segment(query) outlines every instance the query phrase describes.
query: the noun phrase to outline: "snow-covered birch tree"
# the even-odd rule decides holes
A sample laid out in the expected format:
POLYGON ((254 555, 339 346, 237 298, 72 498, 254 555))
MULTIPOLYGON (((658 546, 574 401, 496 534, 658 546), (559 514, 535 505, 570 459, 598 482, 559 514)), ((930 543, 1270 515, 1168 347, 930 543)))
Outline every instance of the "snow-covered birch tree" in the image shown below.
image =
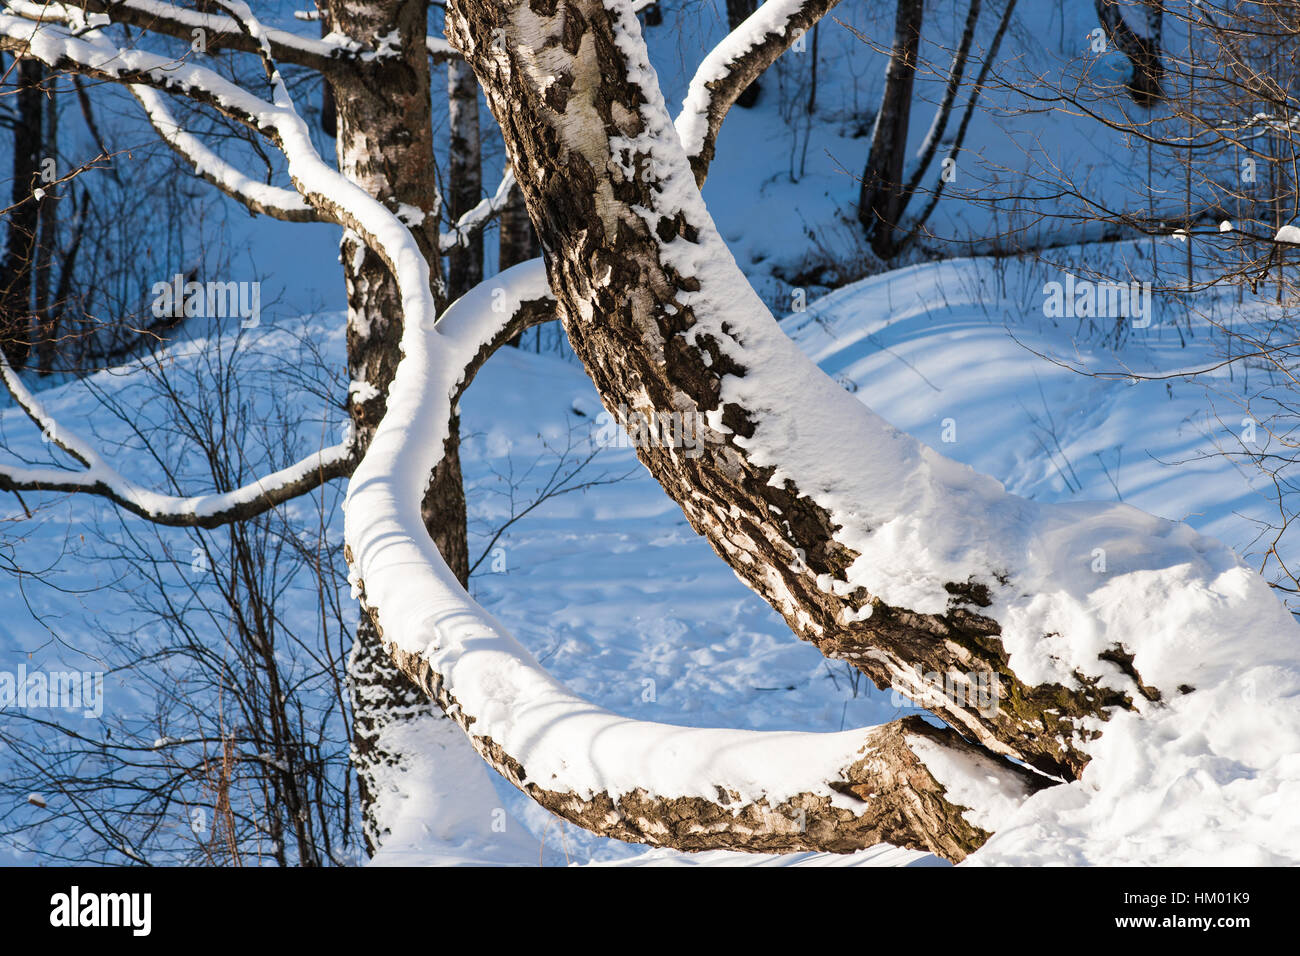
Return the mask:
MULTIPOLYGON (((83 468, 55 474, 6 467, 0 487, 85 491, 108 496, 145 517, 184 524, 235 520, 349 469, 345 556, 368 623, 354 653, 359 771, 402 755, 384 750, 384 723, 423 706, 408 681, 460 726, 488 765, 551 812, 603 835, 684 849, 851 851, 885 841, 961 860, 975 849, 1048 859, 1107 860, 1109 817, 1173 789, 1170 746, 1211 774, 1226 762, 1249 769, 1247 788, 1295 789, 1300 771, 1246 730, 1266 714, 1276 740, 1299 736, 1296 626, 1262 580, 1222 545, 1123 505, 1049 506, 1026 500, 896 430, 834 383, 788 339, 734 262, 700 195, 725 113, 754 79, 835 0, 767 0, 704 59, 676 118, 666 107, 630 0, 449 0, 446 38, 428 38, 423 0, 328 2, 330 35, 317 39, 265 28, 244 2, 223 0, 224 14, 196 13, 153 0, 84 4, 8 2, 0 19, 0 47, 49 67, 132 87, 165 139, 218 187, 266 215, 327 220, 343 227, 353 431, 350 441, 237 494, 180 500, 139 489, 59 425, 60 444, 83 468), (556 314, 606 406, 691 422, 703 444, 698 458, 655 443, 637 445, 639 458, 714 551, 806 641, 923 703, 946 727, 913 718, 831 734, 685 728, 628 719, 590 704, 557 682, 465 589, 464 502, 457 457, 457 402, 489 355, 525 326, 556 314), (430 61, 459 57, 471 68, 504 139, 512 177, 443 233, 429 113, 430 61), (514 179, 544 252, 448 302, 439 257, 506 203, 514 179), (166 117, 165 97, 183 96, 253 130, 284 157, 287 185, 255 183, 166 117), (209 42, 259 59, 264 82, 239 86, 196 60, 126 45, 120 25, 180 38, 205 29, 209 42), (319 155, 280 70, 315 69, 329 82, 339 118, 336 162, 319 155), (936 699, 922 674, 949 674, 953 691, 936 699), (996 707, 967 691, 976 680, 998 687, 996 707)), ((1258 849, 1298 826, 1285 810, 1233 822, 1240 789, 1169 792, 1181 819, 1218 819, 1216 838, 1258 849)), ((39 426, 54 423, 12 372, 9 388, 39 426)), ((1153 846, 1175 838, 1153 824, 1153 846)))

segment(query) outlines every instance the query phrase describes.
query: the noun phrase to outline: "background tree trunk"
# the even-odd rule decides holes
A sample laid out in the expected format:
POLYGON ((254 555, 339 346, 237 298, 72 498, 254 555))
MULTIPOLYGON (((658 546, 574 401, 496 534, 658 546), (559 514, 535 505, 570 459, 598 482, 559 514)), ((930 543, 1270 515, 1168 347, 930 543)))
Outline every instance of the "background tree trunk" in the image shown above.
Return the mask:
MULTIPOLYGON (((35 303, 37 363, 41 375, 48 375, 52 370, 58 343, 60 316, 63 303, 52 297, 54 263, 58 255, 59 197, 58 188, 51 185, 46 187, 46 194, 38 204, 39 226, 36 250, 35 303)), ((58 135, 59 120, 56 96, 51 96, 44 107, 44 141, 41 151, 43 155, 59 160, 58 135)))
POLYGON ((904 203, 902 182, 907 144, 912 95, 924 12, 924 0, 897 0, 895 32, 882 100, 874 125, 871 144, 861 184, 857 216, 865 228, 877 255, 884 259, 891 258, 893 230, 899 225, 904 203))
MULTIPOLYGON (((510 189, 506 203, 498 217, 499 243, 498 250, 499 270, 503 271, 522 262, 538 257, 541 253, 537 236, 529 219, 523 196, 517 185, 510 189)), ((517 347, 521 344, 522 332, 511 338, 508 344, 517 347)))
POLYGON ((517 264, 535 258, 541 254, 539 242, 529 219, 523 196, 516 184, 510 191, 499 218, 499 269, 503 271, 517 264))
POLYGON ((0 346, 12 367, 17 370, 25 366, 31 349, 36 246, 41 204, 31 196, 38 184, 44 126, 42 121, 43 97, 40 86, 45 74, 44 66, 36 59, 22 59, 16 65, 18 91, 15 97, 14 141, 11 188, 11 208, 6 217, 5 253, 0 262, 0 346))
MULTIPOLYGON (((452 59, 447 65, 450 141, 449 146, 448 197, 449 217, 454 222, 474 207, 482 197, 482 184, 478 86, 472 68, 462 60, 452 59)), ((448 301, 454 301, 483 280, 484 247, 482 230, 477 230, 448 255, 448 301)))
POLYGON ((1149 108, 1163 97, 1163 68, 1161 48, 1162 38, 1163 0, 1142 0, 1141 6, 1148 12, 1148 34, 1142 34, 1133 29, 1126 20, 1119 0, 1095 0, 1097 15, 1109 39, 1130 61, 1134 73, 1127 89, 1136 104, 1149 108))
MULTIPOLYGON (((337 138, 337 114, 332 85, 327 81, 323 81, 322 86, 320 114, 320 120, 322 131, 331 138, 337 138)), ((329 12, 325 0, 317 0, 316 5, 320 13, 320 34, 323 38, 328 35, 331 29, 329 12)))

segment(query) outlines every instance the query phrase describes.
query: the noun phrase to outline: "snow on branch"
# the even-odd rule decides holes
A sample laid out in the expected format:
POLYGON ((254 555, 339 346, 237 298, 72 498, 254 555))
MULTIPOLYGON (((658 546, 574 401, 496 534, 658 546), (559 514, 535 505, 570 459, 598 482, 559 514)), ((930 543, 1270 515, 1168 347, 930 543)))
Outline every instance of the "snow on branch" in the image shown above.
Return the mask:
POLYGON ((22 382, 4 356, 0 354, 0 377, 15 400, 48 439, 84 466, 79 470, 0 464, 0 490, 87 493, 108 498, 121 507, 156 524, 208 528, 251 518, 351 472, 353 463, 351 441, 323 449, 294 464, 229 492, 183 497, 154 492, 127 479, 104 460, 89 442, 56 421, 22 382))
MULTIPOLYGON (((206 68, 141 51, 118 49, 96 33, 77 34, 75 25, 36 24, 21 18, 0 14, 0 47, 37 58, 51 66, 125 83, 148 100, 153 87, 180 92, 209 105, 263 133, 281 148, 288 162, 289 172, 302 197, 314 197, 313 208, 329 219, 353 229, 381 249, 399 249, 389 268, 407 268, 424 262, 408 230, 369 195, 322 160, 271 59, 272 44, 245 4, 238 5, 251 48, 264 58, 276 102, 268 103, 206 68), (349 202, 362 211, 359 217, 338 214, 349 202)), ((187 498, 162 495, 130 482, 105 462, 90 445, 54 421, 6 363, 0 373, 14 399, 53 441, 84 466, 82 471, 16 466, 0 469, 0 489, 87 492, 107 497, 126 509, 157 523, 209 527, 261 513, 326 481, 349 473, 353 462, 350 442, 337 445, 235 491, 187 498)), ((407 300, 408 315, 433 317, 433 302, 426 282, 424 292, 407 300)), ((234 171, 218 160, 209 172, 226 177, 228 185, 246 189, 234 171)), ((204 161, 212 160, 192 137, 179 140, 204 161)), ((283 191, 265 195, 288 208, 283 191)), ((157 97, 146 108, 162 105, 157 97)), ((150 119, 163 118, 154 111, 150 119)))
POLYGON ((192 166, 196 174, 245 206, 251 211, 285 221, 302 222, 320 221, 320 215, 295 191, 269 185, 254 179, 220 157, 198 138, 184 129, 171 113, 164 97, 152 88, 136 84, 128 87, 144 109, 150 122, 165 142, 192 166))
MULTIPOLYGON (((179 39, 191 44, 200 37, 208 50, 214 52, 223 47, 244 52, 256 52, 256 47, 231 17, 191 10, 157 0, 81 0, 80 4, 35 2, 31 0, 7 0, 4 6, 19 16, 45 23, 61 23, 79 32, 120 24, 179 39)), ((317 38, 301 36, 285 30, 272 29, 265 32, 273 54, 279 60, 329 74, 359 52, 360 44, 344 42, 340 37, 317 38)))
POLYGON ((73 27, 49 23, 34 23, 28 19, 0 14, 0 48, 19 56, 28 56, 39 60, 52 69, 79 73, 85 76, 128 84, 137 84, 177 93, 214 107, 230 118, 260 132, 269 133, 265 120, 273 118, 276 111, 274 106, 228 80, 215 71, 186 61, 141 50, 118 48, 97 32, 80 33, 73 27))
POLYGON ((715 47, 701 63, 691 81, 675 126, 688 156, 698 185, 702 185, 714 154, 717 136, 727 112, 744 90, 770 65, 840 0, 768 0, 715 47))
MULTIPOLYGON (((383 256, 389 249, 406 249, 396 233, 410 237, 405 227, 380 205, 372 204, 366 191, 325 163, 315 149, 308 127, 294 107, 283 80, 268 59, 274 102, 268 102, 206 67, 141 50, 118 48, 96 33, 77 35, 72 28, 54 24, 35 24, 31 20, 0 14, 0 48, 43 61, 47 66, 129 85, 142 85, 182 95, 209 106, 266 137, 286 156, 288 174, 302 197, 319 213, 321 218, 353 230, 383 256), (353 210, 362 210, 362 219, 354 218, 353 210)), ((409 314, 434 318, 433 301, 408 302, 409 314)), ((246 34, 251 50, 267 57, 262 43, 267 34, 258 27, 258 32, 246 34)))
POLYGON ((467 245, 472 237, 484 228, 507 204, 516 182, 512 171, 507 170, 493 196, 482 200, 458 219, 452 230, 440 236, 440 251, 445 254, 460 246, 467 245))
MULTIPOLYGON (((913 722, 847 735, 762 734, 740 731, 701 731, 623 720, 563 691, 460 587, 430 539, 420 514, 420 503, 441 450, 453 404, 487 354, 527 324, 549 318, 554 307, 538 260, 492 282, 521 281, 514 308, 498 310, 499 298, 482 285, 437 325, 427 263, 410 231, 386 207, 320 159, 277 71, 267 59, 275 103, 267 103, 203 69, 57 32, 27 38, 26 50, 46 62, 125 82, 143 82, 188 94, 254 126, 282 148, 293 183, 314 207, 359 235, 386 263, 398 281, 404 314, 403 355, 389 393, 389 410, 363 463, 367 469, 349 484, 347 553, 355 578, 395 660, 467 729, 482 756, 522 788, 555 811, 602 833, 680 846, 729 846, 744 849, 854 849, 888 839, 958 858, 978 844, 1037 782, 1012 766, 990 762, 954 735, 913 722), (966 793, 951 772, 964 761, 994 783, 953 804, 943 793, 966 793), (523 680, 517 691, 500 696, 510 674, 523 680), (540 784, 525 775, 521 759, 540 772, 540 784), (926 758, 917 755, 927 741, 939 741, 926 758), (648 747, 648 766, 633 755, 648 747), (431 599, 444 613, 427 615, 431 599)), ((64 436, 65 447, 88 467, 83 476, 25 470, 5 476, 5 486, 100 491, 132 508, 196 523, 239 501, 203 498, 181 507, 128 484, 78 440, 64 436)), ((27 395, 23 404, 39 422, 48 418, 27 395)), ((256 20, 242 8, 250 37, 260 36, 256 20)), ((11 18, 0 18, 0 37, 15 35, 11 18)), ((296 472, 271 476, 288 486, 296 472)))
POLYGON ((435 64, 460 59, 461 55, 444 38, 429 36, 426 40, 426 45, 431 59, 435 64))

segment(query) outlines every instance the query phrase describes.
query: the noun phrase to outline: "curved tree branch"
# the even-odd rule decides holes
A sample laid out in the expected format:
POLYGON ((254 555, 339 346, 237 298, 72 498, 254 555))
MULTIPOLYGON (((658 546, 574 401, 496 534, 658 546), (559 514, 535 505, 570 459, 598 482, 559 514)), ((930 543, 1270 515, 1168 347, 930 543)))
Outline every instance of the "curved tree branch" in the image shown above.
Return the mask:
POLYGON ((697 186, 702 186, 715 153, 717 135, 729 109, 756 78, 840 0, 767 0, 734 31, 722 40, 701 63, 692 79, 675 125, 691 164, 697 186))
MULTIPOLYGON (((741 273, 704 206, 692 167, 663 105, 635 19, 626 3, 573 0, 545 16, 521 0, 450 0, 447 36, 470 58, 504 134, 510 161, 547 254, 549 280, 568 336, 609 410, 625 406, 647 416, 686 416, 700 425, 699 455, 688 456, 668 442, 639 442, 638 456, 718 554, 802 636, 830 657, 851 661, 879 686, 896 686, 993 754, 1008 755, 1068 781, 1079 778, 1113 733, 1144 752, 1159 746, 1182 697, 1196 693, 1204 672, 1177 650, 1189 627, 1215 648, 1215 686, 1228 686, 1261 659, 1300 671, 1300 644, 1272 636, 1297 630, 1264 581, 1227 548, 1179 525, 1115 504, 1047 505, 1023 499, 898 431, 838 386, 788 338, 741 273), (1002 690, 998 707, 981 709, 967 694, 928 694, 922 674, 991 675, 1002 690), (1089 575, 1086 560, 1097 552, 1125 555, 1123 566, 1089 575), (555 96, 556 76, 582 96, 555 96), (1223 627, 1233 630, 1233 652, 1222 647, 1223 627), (1213 623, 1187 609, 1214 607, 1213 623), (488 42, 504 33, 503 49, 488 42)), ((1110 772, 1126 774, 1111 751, 1110 772)))
MULTIPOLYGON (((285 84, 259 43, 250 37, 250 45, 266 60, 275 102, 268 102, 205 67, 141 50, 120 49, 94 34, 76 35, 71 29, 0 14, 0 49, 36 58, 50 67, 132 86, 137 85, 182 95, 209 106, 266 137, 285 154, 290 178, 304 200, 325 220, 352 230, 382 257, 395 243, 379 238, 395 230, 405 234, 407 230, 386 208, 373 202, 366 191, 323 161, 317 153, 307 126, 293 106, 285 84), (365 210, 359 219, 353 210, 365 210)), ((410 312, 434 320, 433 304, 421 302, 410 312)), ((396 272, 397 263, 385 260, 387 266, 396 272)))
POLYGON ((51 468, 0 465, 0 490, 86 493, 106 498, 128 511, 159 525, 210 528, 254 517, 337 478, 349 475, 354 467, 351 442, 344 442, 314 453, 303 460, 229 492, 181 497, 157 493, 130 481, 108 464, 88 442, 56 421, 14 372, 8 362, 0 355, 0 377, 15 400, 48 439, 84 466, 84 470, 73 471, 51 468))
POLYGON ((193 167, 195 173, 225 194, 241 203, 255 214, 263 214, 279 220, 295 222, 320 222, 320 215, 295 191, 268 185, 253 179, 209 149, 198 137, 185 130, 170 111, 164 97, 152 88, 136 84, 128 88, 144 109, 151 124, 165 142, 193 167))
MULTIPOLYGON (((271 70, 277 113, 262 120, 281 144, 300 190, 366 239, 394 273, 403 301, 403 358, 389 387, 386 412, 349 487, 345 530, 353 580, 394 659, 468 729, 484 757, 534 795, 556 794, 553 809, 589 826, 653 841, 684 840, 702 827, 679 823, 685 800, 703 800, 713 811, 697 805, 711 846, 851 849, 885 839, 923 844, 956 858, 987 837, 987 828, 1038 783, 1021 768, 988 761, 987 773, 1005 784, 988 806, 965 807, 943 799, 944 786, 930 770, 896 764, 881 736, 849 742, 838 735, 786 735, 699 731, 630 722, 598 710, 561 689, 468 597, 428 534, 421 510, 425 490, 447 446, 455 400, 488 353, 522 329, 521 313, 542 317, 550 311, 546 282, 535 260, 464 295, 437 325, 427 263, 414 236, 394 214, 320 160, 278 74, 271 70), (640 761, 630 744, 656 742, 668 775, 661 784, 630 769, 640 761), (827 822, 816 838, 805 836, 806 818, 791 837, 787 806, 808 812, 807 799, 827 822), (921 827, 903 805, 915 806, 918 788, 940 807, 942 826, 921 827), (742 749, 750 757, 720 770, 699 763, 701 756, 742 749), (691 783, 680 775, 679 740, 690 743, 699 777, 691 783), (625 813, 634 815, 632 829, 616 829, 625 813), (808 774, 809 749, 821 757, 808 774), (793 785, 803 779, 816 788, 806 792, 793 785), (503 309, 501 291, 514 305, 503 309)), ((925 767, 962 765, 951 748, 939 748, 940 757, 917 758, 925 767)), ((989 790, 974 787, 972 802, 984 804, 989 790)), ((966 792, 963 772, 944 780, 966 792)), ((911 728, 896 747, 907 747, 918 732, 911 728)))
MULTIPOLYGON (((0 46, 41 60, 53 68, 63 68, 127 84, 147 99, 152 88, 179 91, 268 136, 285 152, 296 185, 305 179, 316 185, 317 209, 325 219, 336 207, 324 198, 325 192, 366 194, 325 164, 316 152, 305 124, 297 113, 270 58, 270 43, 262 32, 247 31, 248 42, 263 58, 277 100, 274 104, 261 100, 210 70, 136 50, 120 50, 94 34, 75 36, 75 29, 0 15, 0 46)), ((61 447, 85 466, 83 473, 55 469, 7 468, 0 476, 0 489, 85 492, 107 497, 132 512, 160 524, 210 527, 255 515, 351 471, 353 464, 351 443, 342 443, 233 492, 186 498, 161 495, 130 482, 109 466, 88 444, 55 423, 6 364, 0 370, 10 392, 29 415, 61 447)), ((367 224, 345 220, 340 223, 364 232, 367 224)), ((274 201, 284 206, 286 191, 276 191, 274 201)), ((193 151, 197 140, 180 140, 193 151)), ((229 167, 214 166, 214 170, 229 174, 229 167)), ((386 229, 390 222, 375 218, 386 229)))

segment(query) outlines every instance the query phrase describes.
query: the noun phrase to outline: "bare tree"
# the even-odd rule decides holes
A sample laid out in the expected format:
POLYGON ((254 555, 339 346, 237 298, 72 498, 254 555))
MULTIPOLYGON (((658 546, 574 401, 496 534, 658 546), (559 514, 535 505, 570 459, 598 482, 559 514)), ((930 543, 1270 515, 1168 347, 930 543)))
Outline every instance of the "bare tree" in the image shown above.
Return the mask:
MULTIPOLYGON (((10 763, 0 790, 7 798, 1 825, 9 838, 38 857, 64 862, 226 865, 349 865, 362 849, 349 749, 350 713, 344 666, 353 633, 342 606, 347 587, 325 533, 335 494, 323 489, 292 516, 277 509, 211 530, 169 529, 111 510, 71 544, 72 557, 115 569, 105 587, 121 596, 122 617, 96 622, 107 657, 88 663, 98 674, 100 719, 76 721, 15 709, 0 732, 10 763), (147 699, 153 710, 108 706, 127 682, 147 699), (318 613, 297 613, 304 600, 318 613)), ((215 345, 177 368, 160 350, 140 364, 142 382, 113 393, 85 381, 107 418, 120 424, 133 457, 154 462, 166 483, 177 489, 203 468, 217 487, 234 488, 263 462, 288 462, 301 452, 300 424, 287 408, 276 419, 254 419, 253 408, 268 407, 267 397, 326 398, 339 369, 326 369, 312 341, 301 339, 294 360, 268 374, 248 375, 247 358, 258 349, 215 324, 202 330, 215 345)), ((50 625, 60 639, 80 644, 57 623, 50 625)))
MULTIPOLYGON (((141 3, 89 3, 85 10, 57 5, 10 3, 3 15, 5 46, 27 63, 40 64, 31 47, 53 32, 76 29, 86 15, 112 12, 113 22, 163 38, 202 43, 207 51, 267 52, 298 68, 314 71, 330 85, 337 116, 338 165, 353 188, 363 188, 381 202, 413 214, 432 289, 444 299, 440 256, 468 242, 503 204, 505 195, 474 208, 449 234, 438 230, 441 207, 433 158, 429 60, 444 62, 452 56, 445 43, 427 36, 424 3, 408 0, 401 3, 357 5, 327 4, 325 12, 335 35, 317 40, 273 29, 259 40, 228 15, 141 3)), ((111 497, 158 521, 214 527, 229 520, 244 520, 346 472, 384 411, 384 390, 396 364, 401 308, 388 267, 347 222, 342 259, 349 304, 349 364, 354 432, 350 440, 296 468, 266 478, 230 496, 202 499, 154 497, 106 468, 86 444, 71 452, 88 470, 76 478, 64 472, 6 474, 4 486, 89 491, 111 497)), ((257 213, 291 221, 330 219, 293 191, 260 182, 239 170, 181 124, 159 90, 175 89, 169 55, 152 53, 151 67, 96 70, 55 52, 56 69, 69 69, 84 76, 123 82, 136 94, 161 138, 210 182, 257 213)), ((370 728, 382 719, 386 700, 396 701, 396 713, 408 708, 416 692, 400 677, 385 669, 368 621, 363 622, 352 664, 354 694, 366 703, 357 710, 356 753, 365 805, 368 761, 387 759, 372 752, 370 728)), ((432 530, 461 574, 467 573, 463 493, 455 450, 442 462, 429 496, 432 530)), ((185 98, 260 136, 265 132, 246 107, 265 103, 204 66, 193 66, 206 79, 185 98), (226 92, 235 94, 235 102, 220 102, 226 92)), ((109 42, 93 31, 77 40, 83 50, 104 49, 109 42)), ((304 126, 293 132, 310 140, 304 126)))
MULTIPOLYGON (((917 70, 924 9, 922 0, 900 0, 897 8, 894 40, 880 106, 873 126, 866 168, 861 179, 857 212, 875 255, 884 262, 896 259, 908 250, 922 229, 955 169, 956 159, 1016 5, 1016 0, 1007 0, 978 75, 969 92, 956 133, 941 166, 939 181, 929 190, 929 199, 922 212, 905 222, 906 211, 928 175, 945 138, 972 51, 982 6, 980 0, 969 1, 962 32, 946 71, 944 90, 909 173, 906 160, 914 81, 917 70)), ((860 40, 870 43, 870 39, 855 31, 860 40)))
MULTIPOLYGON (((1118 188, 1102 192, 1055 167, 1037 169, 1032 186, 1039 192, 1071 199, 1073 209, 1060 202, 1051 214, 1041 210, 1030 223, 1066 235, 1056 246, 1091 235, 1144 243, 1146 270, 1122 263, 1119 272, 1072 262, 1044 247, 1041 234, 1003 237, 1008 248, 1032 249, 1048 263, 1100 282, 1145 281, 1179 336, 1208 333, 1212 359, 1179 374, 1135 372, 1117 359, 1111 367, 1085 367, 1072 357, 1050 356, 1053 360, 1082 374, 1111 378, 1153 378, 1202 384, 1211 410, 1206 422, 1213 453, 1228 456, 1244 473, 1254 473, 1273 506, 1273 518, 1261 521, 1249 556, 1295 610, 1300 589, 1284 555, 1300 508, 1295 497, 1295 313, 1297 294, 1293 268, 1298 238, 1289 228, 1300 214, 1296 170, 1298 156, 1295 89, 1300 76, 1296 45, 1300 24, 1294 5, 1272 1, 1207 3, 1188 9, 1136 0, 1105 4, 1105 16, 1123 24, 1146 20, 1152 41, 1144 47, 1153 59, 1145 73, 1135 61, 1133 78, 1120 87, 1092 76, 1088 59, 1060 82, 1025 85, 1034 108, 1064 107, 1141 146, 1146 158, 1118 188), (1227 373, 1227 387, 1214 376, 1227 373)), ((1080 320, 1079 331, 1107 345, 1121 345, 1131 334, 1131 320, 1121 315, 1109 323, 1089 317, 1080 320)))

